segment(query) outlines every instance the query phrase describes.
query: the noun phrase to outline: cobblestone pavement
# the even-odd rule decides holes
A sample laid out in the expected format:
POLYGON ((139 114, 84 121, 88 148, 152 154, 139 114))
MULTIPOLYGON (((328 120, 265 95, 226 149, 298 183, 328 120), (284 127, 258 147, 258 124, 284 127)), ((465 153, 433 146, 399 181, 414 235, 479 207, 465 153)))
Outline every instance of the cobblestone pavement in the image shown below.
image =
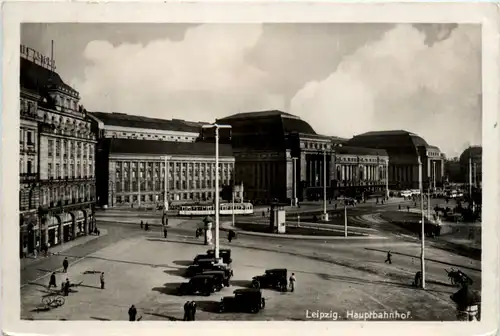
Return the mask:
MULTIPOLYGON (((448 296, 457 290, 446 284, 446 275, 438 262, 435 267, 429 261, 429 274, 439 274, 434 283, 430 282, 426 292, 409 286, 413 273, 412 264, 414 257, 404 256, 409 247, 401 246, 394 248, 393 265, 383 263, 387 246, 372 245, 373 251, 349 244, 332 248, 332 243, 308 242, 285 242, 278 240, 265 241, 261 239, 239 238, 232 245, 235 275, 232 287, 208 297, 178 297, 172 292, 183 280, 182 269, 196 254, 205 252, 207 247, 194 239, 173 233, 168 239, 160 238, 159 232, 144 233, 140 231, 138 235, 131 235, 117 242, 104 246, 70 267, 68 274, 58 274, 58 284, 67 277, 74 283, 82 283, 66 298, 64 306, 47 311, 37 311, 44 295, 51 294, 45 287, 48 282, 44 278, 21 288, 22 317, 38 319, 97 320, 126 320, 128 307, 134 303, 145 320, 177 320, 183 317, 183 303, 187 300, 197 300, 199 309, 197 319, 206 320, 306 320, 306 311, 331 311, 340 313, 339 319, 345 318, 348 311, 364 312, 368 310, 410 312, 410 319, 425 320, 455 320, 455 309, 448 296), (262 273, 265 269, 284 266, 297 275, 297 290, 293 293, 279 293, 269 290, 263 290, 267 301, 265 310, 258 314, 220 314, 213 312, 222 295, 230 295, 235 288, 247 286, 252 276, 262 273), (105 271, 106 287, 103 291, 99 287, 99 275, 94 272, 105 271)), ((439 252, 429 253, 429 257, 444 257, 439 252)), ((454 261, 465 263, 464 259, 454 261)))

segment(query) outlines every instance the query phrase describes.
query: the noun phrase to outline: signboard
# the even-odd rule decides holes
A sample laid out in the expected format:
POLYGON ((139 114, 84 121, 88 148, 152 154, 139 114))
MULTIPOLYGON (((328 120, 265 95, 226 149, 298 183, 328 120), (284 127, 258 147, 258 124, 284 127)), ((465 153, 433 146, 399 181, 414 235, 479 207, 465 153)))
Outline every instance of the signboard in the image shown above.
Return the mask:
POLYGON ((20 55, 24 58, 44 67, 53 71, 56 69, 55 62, 55 60, 50 57, 46 56, 39 52, 35 50, 24 45, 20 45, 20 55))

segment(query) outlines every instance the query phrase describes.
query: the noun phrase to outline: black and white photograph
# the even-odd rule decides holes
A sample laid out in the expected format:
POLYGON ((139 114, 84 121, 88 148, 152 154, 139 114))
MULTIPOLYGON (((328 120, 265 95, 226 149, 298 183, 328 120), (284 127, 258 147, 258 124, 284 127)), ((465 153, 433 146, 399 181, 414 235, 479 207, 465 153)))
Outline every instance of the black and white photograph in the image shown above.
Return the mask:
MULTIPOLYGON (((44 21, 19 23, 15 56, 17 95, 2 116, 12 120, 10 147, 3 146, 2 171, 9 169, 12 188, 2 190, 3 201, 18 208, 3 224, 9 226, 9 259, 18 259, 19 269, 19 318, 23 321, 117 321, 128 323, 187 321, 426 322, 481 322, 486 312, 482 301, 495 292, 485 292, 485 242, 497 245, 496 231, 483 231, 498 224, 494 203, 498 198, 498 154, 498 142, 485 140, 485 97, 499 92, 485 91, 485 31, 482 22, 400 21, 356 22, 339 21, 255 22, 100 22, 44 21)), ((488 126, 495 124, 498 112, 489 113, 488 126)))

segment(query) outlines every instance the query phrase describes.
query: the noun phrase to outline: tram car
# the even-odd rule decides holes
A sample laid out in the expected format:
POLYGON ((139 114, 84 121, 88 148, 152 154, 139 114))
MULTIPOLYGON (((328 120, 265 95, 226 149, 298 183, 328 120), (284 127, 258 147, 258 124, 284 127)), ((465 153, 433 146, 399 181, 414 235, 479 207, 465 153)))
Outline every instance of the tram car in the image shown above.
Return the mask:
MULTIPOLYGON (((203 205, 199 204, 195 204, 191 205, 184 205, 180 206, 178 213, 179 216, 202 216, 215 215, 214 206, 213 204, 208 204, 203 205)), ((254 212, 253 204, 245 202, 243 203, 234 203, 234 215, 252 215, 254 212)), ((219 215, 225 216, 226 215, 228 216, 233 214, 233 203, 222 203, 218 205, 220 206, 219 215)))

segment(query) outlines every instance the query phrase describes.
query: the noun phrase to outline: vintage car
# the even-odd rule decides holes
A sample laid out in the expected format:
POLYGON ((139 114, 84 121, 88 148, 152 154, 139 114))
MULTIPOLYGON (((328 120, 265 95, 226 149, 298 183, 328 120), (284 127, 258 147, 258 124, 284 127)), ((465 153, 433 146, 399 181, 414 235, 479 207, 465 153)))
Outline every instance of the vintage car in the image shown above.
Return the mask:
POLYGON ((234 296, 223 297, 220 302, 219 307, 219 312, 245 312, 258 313, 260 310, 265 308, 265 298, 262 297, 262 293, 260 289, 249 288, 247 289, 238 289, 233 292, 234 296))
POLYGON ((186 269, 185 276, 187 277, 191 277, 196 275, 201 274, 206 271, 219 270, 226 270, 227 268, 226 266, 220 265, 214 263, 213 260, 210 262, 205 262, 205 259, 199 261, 198 264, 192 265, 191 265, 186 269))
POLYGON ((219 291, 224 287, 229 287, 230 285, 230 281, 231 275, 230 270, 209 270, 203 272, 202 275, 210 275, 214 276, 216 284, 216 290, 219 291))
MULTIPOLYGON (((222 258, 223 263, 227 264, 231 264, 232 262, 231 253, 231 249, 221 249, 220 248, 219 253, 220 258, 222 258)), ((215 250, 211 249, 212 250, 207 250, 206 255, 211 258, 214 258, 215 256, 215 250)))
POLYGON ((200 294, 208 296, 216 291, 217 287, 217 281, 215 275, 202 274, 204 275, 197 275, 191 278, 189 282, 182 283, 178 289, 178 295, 187 295, 200 294))
POLYGON ((270 269, 265 271, 265 274, 258 276, 253 277, 251 284, 253 288, 271 288, 279 290, 284 292, 287 291, 287 269, 270 269))

